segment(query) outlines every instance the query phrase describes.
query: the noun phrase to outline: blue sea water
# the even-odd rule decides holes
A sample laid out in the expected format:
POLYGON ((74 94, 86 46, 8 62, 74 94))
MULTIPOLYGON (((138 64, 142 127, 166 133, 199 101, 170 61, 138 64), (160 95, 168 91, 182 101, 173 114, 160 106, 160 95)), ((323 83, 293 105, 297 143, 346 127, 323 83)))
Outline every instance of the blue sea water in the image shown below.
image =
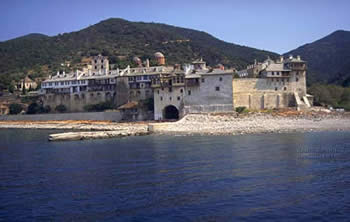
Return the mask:
POLYGON ((61 142, 47 142, 48 134, 57 131, 29 130, 0 130, 0 221, 350 221, 350 132, 328 132, 227 136, 175 136, 155 135, 117 139, 61 142))

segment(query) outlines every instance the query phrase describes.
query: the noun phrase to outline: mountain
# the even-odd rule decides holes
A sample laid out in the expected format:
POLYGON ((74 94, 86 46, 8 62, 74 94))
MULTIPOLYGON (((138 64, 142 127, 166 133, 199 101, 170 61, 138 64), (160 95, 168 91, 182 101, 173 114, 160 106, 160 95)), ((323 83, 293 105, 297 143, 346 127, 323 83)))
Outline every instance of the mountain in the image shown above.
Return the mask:
POLYGON ((227 66, 242 68, 256 59, 263 60, 268 56, 273 58, 279 55, 275 53, 247 47, 225 42, 216 38, 205 32, 162 24, 155 23, 133 22, 115 18, 106 20, 76 32, 66 33, 51 37, 39 34, 32 34, 3 42, 0 42, 0 80, 7 83, 12 78, 16 78, 24 73, 28 72, 43 75, 56 71, 61 68, 60 64, 68 60, 72 65, 79 63, 84 56, 88 56, 95 55, 101 52, 110 58, 110 62, 118 65, 122 67, 131 62, 134 56, 138 56, 142 59, 153 58, 153 54, 157 51, 162 52, 166 57, 167 64, 184 63, 200 57, 207 61, 209 65, 215 65, 221 63, 227 66))
POLYGON ((292 54, 293 55, 300 55, 308 64, 308 82, 311 84, 317 82, 329 83, 333 84, 337 84, 345 86, 350 86, 350 31, 338 30, 323 38, 312 43, 304 45, 285 54, 286 55, 292 54))

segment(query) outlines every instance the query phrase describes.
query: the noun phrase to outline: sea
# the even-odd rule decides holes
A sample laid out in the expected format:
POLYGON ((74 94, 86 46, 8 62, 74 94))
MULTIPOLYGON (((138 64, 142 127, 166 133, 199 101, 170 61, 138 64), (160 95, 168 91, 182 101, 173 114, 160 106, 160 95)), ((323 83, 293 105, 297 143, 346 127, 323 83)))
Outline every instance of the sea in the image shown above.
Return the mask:
POLYGON ((350 221, 350 132, 321 132, 219 136, 152 135, 100 140, 49 142, 48 135, 60 131, 4 129, 0 131, 0 221, 182 221, 350 221))

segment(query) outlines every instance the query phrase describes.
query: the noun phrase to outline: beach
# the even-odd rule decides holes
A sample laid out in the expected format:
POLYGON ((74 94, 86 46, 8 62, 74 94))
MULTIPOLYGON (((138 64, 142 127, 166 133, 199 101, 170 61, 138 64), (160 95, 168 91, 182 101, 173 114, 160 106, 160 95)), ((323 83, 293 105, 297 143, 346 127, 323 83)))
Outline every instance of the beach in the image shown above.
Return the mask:
POLYGON ((152 133, 177 134, 193 134, 216 135, 236 135, 245 134, 268 133, 300 132, 319 131, 331 131, 350 130, 350 115, 346 113, 305 112, 288 111, 282 112, 259 112, 239 114, 235 113, 190 114, 177 121, 171 122, 141 122, 119 123, 104 121, 0 121, 0 128, 35 129, 47 129, 64 130, 66 133, 54 134, 49 140, 78 140, 107 138, 144 135, 152 133))

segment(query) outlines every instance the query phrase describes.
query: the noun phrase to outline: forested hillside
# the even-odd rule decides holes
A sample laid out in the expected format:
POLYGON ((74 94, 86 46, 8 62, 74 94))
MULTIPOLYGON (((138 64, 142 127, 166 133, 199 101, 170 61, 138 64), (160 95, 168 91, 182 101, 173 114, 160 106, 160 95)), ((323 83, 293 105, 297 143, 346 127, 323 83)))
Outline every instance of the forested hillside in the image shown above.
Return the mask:
POLYGON ((80 62, 84 56, 91 56, 100 53, 110 57, 110 62, 122 67, 131 62, 133 56, 138 56, 144 59, 153 57, 154 52, 159 51, 163 53, 166 57, 168 64, 182 63, 191 61, 193 59, 201 57, 208 62, 209 65, 215 65, 219 63, 240 69, 253 62, 255 59, 262 60, 269 56, 273 58, 278 54, 225 42, 218 39, 204 32, 162 24, 154 23, 132 22, 121 19, 108 19, 97 24, 76 32, 66 33, 51 37, 39 34, 33 34, 0 43, 0 88, 6 88, 11 79, 18 78, 27 73, 32 73, 32 75, 39 76, 54 72, 61 68, 59 64, 69 61, 73 65, 80 62))

